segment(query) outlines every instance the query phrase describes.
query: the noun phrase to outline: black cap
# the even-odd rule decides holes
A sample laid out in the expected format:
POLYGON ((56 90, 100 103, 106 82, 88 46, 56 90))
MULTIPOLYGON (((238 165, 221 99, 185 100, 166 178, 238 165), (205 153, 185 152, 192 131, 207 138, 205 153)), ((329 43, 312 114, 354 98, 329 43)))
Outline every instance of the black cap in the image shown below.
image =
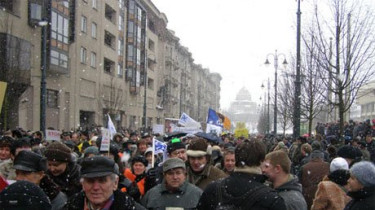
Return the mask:
POLYGON ((42 171, 46 171, 47 169, 47 162, 46 158, 34 152, 26 150, 21 150, 17 155, 14 160, 14 169, 18 169, 19 170, 33 172, 42 171))
POLYGON ((18 181, 5 188, 0 194, 0 209, 13 210, 21 210, 25 209, 32 210, 51 210, 51 205, 50 201, 47 196, 41 188, 34 184, 30 182, 26 181, 18 181))
POLYGON ((86 158, 82 161, 81 168, 81 177, 85 177, 90 178, 106 176, 112 174, 118 174, 118 168, 113 160, 106 157, 100 156, 93 156, 95 157, 86 158))
POLYGON ((136 162, 140 162, 141 163, 146 167, 148 166, 148 162, 146 158, 145 157, 141 155, 136 155, 138 156, 133 157, 131 161, 131 166, 133 166, 136 162))
POLYGON ((174 151, 178 149, 186 149, 186 145, 178 138, 174 138, 168 143, 167 148, 167 152, 170 154, 174 151))

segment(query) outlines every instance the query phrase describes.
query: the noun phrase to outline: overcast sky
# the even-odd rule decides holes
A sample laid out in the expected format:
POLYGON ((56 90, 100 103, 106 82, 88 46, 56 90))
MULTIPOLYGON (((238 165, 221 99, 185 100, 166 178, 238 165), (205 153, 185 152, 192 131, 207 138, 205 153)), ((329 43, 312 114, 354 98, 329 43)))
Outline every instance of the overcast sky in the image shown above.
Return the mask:
MULTIPOLYGON (((274 53, 276 49, 281 53, 285 54, 289 60, 291 54, 296 55, 296 22, 297 0, 291 0, 170 0, 152 0, 160 12, 165 13, 168 19, 167 27, 175 32, 182 45, 188 48, 196 62, 212 72, 220 73, 222 77, 221 86, 221 109, 227 109, 240 89, 244 87, 248 88, 252 96, 252 100, 259 103, 259 97, 264 95, 260 86, 269 76, 273 85, 274 77, 273 56, 269 57, 271 63, 269 67, 263 66, 268 53, 274 53)), ((304 18, 311 13, 311 0, 301 0, 302 24, 304 24, 304 18)), ((281 64, 282 60, 279 60, 279 74, 283 69, 281 64)))

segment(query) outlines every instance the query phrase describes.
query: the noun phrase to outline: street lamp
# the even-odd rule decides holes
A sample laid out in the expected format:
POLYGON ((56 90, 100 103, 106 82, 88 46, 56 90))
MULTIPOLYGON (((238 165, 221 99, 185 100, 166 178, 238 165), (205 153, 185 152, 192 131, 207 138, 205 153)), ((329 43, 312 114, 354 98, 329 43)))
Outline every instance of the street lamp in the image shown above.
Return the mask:
POLYGON ((300 97, 301 93, 301 55, 300 51, 301 27, 301 15, 300 4, 300 0, 297 0, 297 33, 296 62, 296 66, 295 93, 295 102, 293 116, 293 137, 296 138, 300 136, 300 127, 301 99, 300 97))
POLYGON ((287 64, 288 64, 286 60, 286 56, 283 54, 277 53, 277 51, 276 49, 274 54, 271 54, 273 53, 268 54, 265 62, 265 64, 267 67, 270 63, 268 59, 268 57, 272 55, 274 58, 275 77, 274 90, 275 88, 274 95, 275 93, 274 100, 274 129, 275 137, 277 134, 277 78, 278 60, 279 56, 283 56, 284 58, 283 64, 285 69, 287 64))

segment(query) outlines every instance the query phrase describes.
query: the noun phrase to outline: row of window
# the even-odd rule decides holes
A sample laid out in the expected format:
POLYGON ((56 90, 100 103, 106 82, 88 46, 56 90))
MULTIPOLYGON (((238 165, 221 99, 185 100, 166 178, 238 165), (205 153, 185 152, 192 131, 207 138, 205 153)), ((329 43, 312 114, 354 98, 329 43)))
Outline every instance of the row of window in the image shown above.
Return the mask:
MULTIPOLYGON (((104 71, 107 73, 112 73, 113 71, 114 66, 114 62, 108 59, 105 59, 104 64, 104 71)), ((82 64, 86 64, 87 58, 87 49, 83 47, 81 47, 80 52, 80 61, 82 64)), ((94 68, 96 68, 96 63, 97 57, 95 52, 91 52, 90 61, 90 66, 94 68)), ((123 75, 123 67, 122 63, 119 63, 117 66, 117 75, 122 77, 123 75)))
MULTIPOLYGON (((87 19, 86 17, 82 15, 81 18, 81 32, 86 33, 87 33, 87 19)), ((92 22, 91 27, 91 34, 92 38, 97 38, 97 24, 94 22, 92 22)))

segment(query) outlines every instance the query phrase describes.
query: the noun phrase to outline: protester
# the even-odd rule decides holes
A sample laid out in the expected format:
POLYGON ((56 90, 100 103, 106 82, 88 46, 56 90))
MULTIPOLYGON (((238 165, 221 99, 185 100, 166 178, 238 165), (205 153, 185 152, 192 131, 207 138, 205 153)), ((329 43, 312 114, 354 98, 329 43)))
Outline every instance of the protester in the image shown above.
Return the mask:
POLYGON ((82 163, 81 173, 81 182, 83 191, 72 196, 68 201, 65 207, 66 210, 98 209, 119 210, 135 209, 135 202, 130 196, 118 190, 118 183, 117 168, 114 161, 106 157, 98 156, 84 159, 82 163))
POLYGON ((301 167, 300 180, 302 185, 303 193, 305 199, 309 210, 311 206, 319 183, 324 177, 325 176, 329 174, 329 167, 330 167, 329 163, 325 162, 324 161, 324 153, 320 151, 316 150, 314 150, 311 155, 311 160, 307 163, 301 167))
POLYGON ((0 165, 0 176, 4 177, 6 179, 11 180, 15 180, 16 176, 15 170, 13 166, 13 161, 16 156, 19 152, 23 150, 27 150, 31 151, 31 149, 30 138, 26 137, 22 137, 22 138, 12 141, 11 150, 10 149, 11 158, 4 161, 0 165))
POLYGON ((209 184, 201 196, 197 209, 202 210, 227 209, 268 209, 281 210, 286 209, 284 201, 277 193, 277 192, 264 185, 265 178, 262 174, 260 166, 265 157, 266 150, 265 146, 262 142, 254 140, 252 141, 245 140, 237 146, 235 150, 236 166, 233 173, 228 177, 209 184))
POLYGON ((207 185, 213 181, 217 180, 228 176, 224 172, 210 164, 210 159, 211 153, 208 149, 208 145, 205 139, 197 137, 195 137, 191 142, 186 152, 188 157, 187 173, 188 181, 193 184, 204 190, 207 185))
POLYGON ((346 205, 345 210, 371 210, 375 209, 375 166, 373 163, 366 161, 360 161, 362 162, 355 163, 350 170, 350 177, 348 181, 348 186, 349 190, 348 195, 353 199, 346 205))
POLYGON ((168 143, 167 148, 168 157, 172 158, 177 157, 186 162, 187 158, 186 151, 186 145, 178 138, 174 138, 168 143))
POLYGON ((129 169, 130 168, 125 169, 124 174, 125 177, 130 180, 133 184, 137 185, 140 193, 140 197, 139 198, 135 198, 136 201, 139 201, 142 196, 144 196, 147 191, 156 185, 155 180, 150 178, 150 176, 147 176, 146 172, 146 168, 148 164, 148 161, 143 156, 139 155, 131 159, 131 168, 129 169))
POLYGON ((34 152, 30 151, 20 151, 16 157, 14 161, 14 167, 16 170, 16 180, 19 181, 21 180, 28 181, 40 187, 45 193, 48 197, 51 202, 52 210, 58 210, 62 209, 66 202, 67 198, 65 194, 61 192, 59 188, 45 172, 47 169, 47 162, 46 158, 34 152))
POLYGON ((11 137, 7 136, 4 136, 0 138, 0 164, 7 160, 9 160, 11 157, 11 150, 12 142, 15 140, 11 137))
POLYGON ((51 205, 50 201, 47 196, 40 187, 30 182, 26 181, 17 181, 9 186, 0 193, 0 210, 18 210, 22 209, 33 210, 51 210, 51 205))
POLYGON ((333 159, 330 165, 330 174, 322 179, 323 180, 319 183, 311 209, 312 210, 342 210, 345 206, 351 199, 346 195, 347 191, 345 187, 350 176, 349 171, 349 166, 346 160, 340 157, 333 159))
POLYGON ((79 181, 80 177, 79 170, 80 172, 80 166, 74 162, 73 162, 70 148, 63 144, 59 142, 53 142, 47 146, 44 156, 47 158, 48 168, 47 173, 52 179, 61 189, 61 191, 65 193, 68 197, 80 191, 81 190, 81 186, 79 181))
POLYGON ((230 174, 234 171, 235 165, 235 155, 234 148, 227 148, 229 149, 225 149, 223 153, 223 158, 221 162, 215 166, 222 170, 227 174, 229 175, 230 174))
POLYGON ((291 162, 286 152, 282 150, 278 150, 267 154, 263 163, 262 164, 262 171, 268 178, 271 182, 273 187, 284 200, 286 206, 288 210, 307 210, 307 205, 305 200, 302 194, 302 187, 298 180, 297 176, 290 174, 291 162))
POLYGON ((186 177, 186 167, 184 161, 178 158, 170 158, 163 163, 163 168, 164 178, 162 183, 156 186, 146 193, 142 200, 142 205, 148 209, 164 209, 173 208, 194 209, 197 205, 200 197, 202 193, 202 190, 194 185, 187 182, 186 177))

